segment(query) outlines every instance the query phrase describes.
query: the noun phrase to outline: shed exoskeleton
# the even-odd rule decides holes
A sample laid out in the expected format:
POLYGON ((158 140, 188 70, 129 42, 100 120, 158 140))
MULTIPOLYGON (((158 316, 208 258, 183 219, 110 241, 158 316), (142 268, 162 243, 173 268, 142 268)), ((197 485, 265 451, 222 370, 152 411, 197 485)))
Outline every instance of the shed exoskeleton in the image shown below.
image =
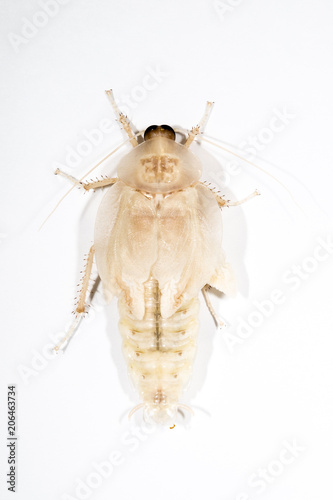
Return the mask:
MULTIPOLYGON (((104 291, 109 298, 117 297, 120 316, 119 328, 123 341, 123 350, 131 377, 142 401, 134 410, 142 406, 145 421, 171 425, 175 422, 183 391, 190 379, 195 353, 198 328, 199 292, 203 292, 208 307, 217 323, 222 323, 212 307, 206 290, 210 286, 229 295, 235 293, 236 287, 232 271, 221 248, 222 234, 221 207, 237 205, 243 202, 228 202, 200 181, 202 170, 201 162, 188 148, 207 121, 212 103, 208 103, 205 115, 198 126, 193 128, 184 144, 177 143, 175 131, 168 125, 148 127, 144 134, 144 142, 138 143, 127 119, 117 108, 111 91, 106 91, 133 148, 119 163, 116 178, 105 178, 89 183, 82 183, 61 172, 56 171, 74 182, 80 183, 85 190, 107 187, 96 217, 94 243, 89 252, 81 290, 75 312, 76 318, 69 332, 55 349, 59 350, 72 335, 86 309, 86 296, 94 257, 104 291)), ((255 192, 246 199, 259 193, 255 192)))

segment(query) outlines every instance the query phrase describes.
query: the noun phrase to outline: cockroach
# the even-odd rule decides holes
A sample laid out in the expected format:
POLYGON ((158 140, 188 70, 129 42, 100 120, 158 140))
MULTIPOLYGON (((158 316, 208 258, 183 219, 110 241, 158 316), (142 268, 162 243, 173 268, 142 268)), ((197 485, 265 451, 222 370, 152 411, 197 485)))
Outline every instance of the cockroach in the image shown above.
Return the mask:
POLYGON ((64 339, 55 347, 56 352, 62 349, 74 332, 87 307, 88 286, 94 259, 105 294, 109 297, 117 297, 120 316, 119 328, 123 343, 123 351, 133 383, 138 392, 141 402, 131 413, 142 407, 145 421, 173 425, 179 408, 186 407, 181 402, 182 393, 190 379, 195 355, 198 331, 199 293, 203 293, 208 308, 217 323, 222 324, 209 299, 208 288, 212 287, 227 294, 234 294, 236 287, 232 270, 221 247, 222 231, 221 208, 238 205, 257 195, 257 190, 242 201, 229 202, 200 180, 202 169, 200 161, 188 148, 202 131, 208 119, 213 103, 208 102, 202 120, 188 134, 182 144, 176 141, 176 132, 168 125, 151 125, 144 131, 143 142, 139 143, 128 119, 118 108, 110 89, 107 94, 133 149, 119 160, 116 178, 104 177, 93 182, 83 182, 58 170, 56 174, 61 174, 85 190, 107 188, 98 210, 94 233, 94 244, 89 250, 81 288, 75 311, 75 320, 64 339))

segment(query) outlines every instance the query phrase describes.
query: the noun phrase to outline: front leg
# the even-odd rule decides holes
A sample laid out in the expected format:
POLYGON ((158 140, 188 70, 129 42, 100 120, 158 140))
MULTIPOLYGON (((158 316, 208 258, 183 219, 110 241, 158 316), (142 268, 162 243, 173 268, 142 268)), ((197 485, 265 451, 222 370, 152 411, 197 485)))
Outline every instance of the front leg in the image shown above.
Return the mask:
POLYGON ((189 147, 197 136, 202 132, 209 118, 212 109, 214 104, 213 102, 207 102, 205 112, 201 120, 198 125, 193 127, 190 132, 184 145, 184 147, 189 148, 189 147))
POLYGON ((133 147, 137 147, 138 143, 135 132, 132 130, 131 125, 129 120, 119 109, 115 101, 112 90, 111 89, 105 91, 110 102, 115 112, 118 117, 120 122, 129 138, 130 142, 133 147))

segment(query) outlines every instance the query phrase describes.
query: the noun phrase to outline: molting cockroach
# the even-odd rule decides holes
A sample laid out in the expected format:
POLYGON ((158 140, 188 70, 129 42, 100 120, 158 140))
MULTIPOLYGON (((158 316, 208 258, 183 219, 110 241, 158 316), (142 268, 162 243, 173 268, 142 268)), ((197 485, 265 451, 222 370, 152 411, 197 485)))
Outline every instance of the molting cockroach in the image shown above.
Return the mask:
POLYGON ((184 406, 180 402, 181 395, 190 378, 195 354, 198 328, 199 292, 203 293, 208 307, 215 320, 221 323, 209 300, 207 289, 212 287, 227 294, 234 294, 236 287, 232 271, 221 248, 222 228, 220 208, 237 205, 258 194, 257 190, 243 201, 231 202, 221 197, 200 180, 202 168, 199 160, 188 148, 205 126, 213 103, 207 103, 206 111, 200 123, 190 131, 184 144, 177 143, 175 131, 166 125, 148 127, 143 134, 144 141, 140 144, 127 119, 117 108, 111 91, 106 91, 133 148, 119 163, 116 178, 105 178, 92 182, 82 182, 58 170, 57 172, 86 190, 108 187, 98 210, 95 226, 94 243, 89 252, 81 289, 75 311, 75 321, 65 337, 54 349, 59 350, 71 337, 86 309, 86 298, 94 257, 104 291, 108 297, 117 297, 120 316, 119 328, 123 341, 123 349, 131 377, 142 401, 134 410, 142 406, 145 420, 169 425, 174 423, 178 408, 184 406))

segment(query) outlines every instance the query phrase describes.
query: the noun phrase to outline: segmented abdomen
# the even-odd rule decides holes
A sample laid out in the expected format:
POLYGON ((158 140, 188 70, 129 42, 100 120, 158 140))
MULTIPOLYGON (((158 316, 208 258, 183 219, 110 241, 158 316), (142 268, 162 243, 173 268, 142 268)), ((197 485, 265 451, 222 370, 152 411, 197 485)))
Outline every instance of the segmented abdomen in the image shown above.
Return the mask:
POLYGON ((177 312, 167 319, 163 319, 160 314, 160 292, 157 280, 151 279, 145 283, 145 315, 143 320, 136 319, 130 314, 129 307, 124 300, 119 300, 120 321, 119 327, 123 340, 123 349, 129 368, 130 374, 144 404, 150 405, 161 405, 167 407, 171 405, 177 405, 184 389, 190 378, 195 354, 198 323, 199 302, 197 297, 182 305, 177 312))

